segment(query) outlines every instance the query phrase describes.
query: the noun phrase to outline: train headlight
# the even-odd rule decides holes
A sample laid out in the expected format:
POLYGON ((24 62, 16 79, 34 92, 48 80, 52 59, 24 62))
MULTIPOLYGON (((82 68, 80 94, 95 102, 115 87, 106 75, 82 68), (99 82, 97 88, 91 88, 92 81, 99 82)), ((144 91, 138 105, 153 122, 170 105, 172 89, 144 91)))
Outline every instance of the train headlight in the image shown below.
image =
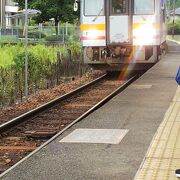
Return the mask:
POLYGON ((140 45, 144 45, 149 44, 153 42, 154 38, 156 35, 156 30, 153 26, 152 24, 142 24, 140 25, 136 28, 133 29, 133 37, 136 42, 140 45))
POLYGON ((87 32, 86 33, 86 37, 90 38, 91 39, 95 39, 99 36, 99 32, 96 30, 91 30, 87 32))

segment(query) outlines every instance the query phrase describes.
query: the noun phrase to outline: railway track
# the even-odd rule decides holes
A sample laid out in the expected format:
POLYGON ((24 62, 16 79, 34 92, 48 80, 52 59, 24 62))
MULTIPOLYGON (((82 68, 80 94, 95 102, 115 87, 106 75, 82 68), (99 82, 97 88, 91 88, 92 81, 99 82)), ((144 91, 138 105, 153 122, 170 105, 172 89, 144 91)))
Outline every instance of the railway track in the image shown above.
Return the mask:
POLYGON ((85 117, 93 111, 101 106, 105 103, 110 99, 123 90, 138 77, 136 76, 132 77, 127 81, 122 82, 115 78, 109 77, 105 75, 96 80, 63 96, 52 101, 44 105, 18 117, 4 124, 0 125, 0 174, 4 172, 25 157, 31 153, 35 150, 40 149, 65 130, 71 126, 85 117))

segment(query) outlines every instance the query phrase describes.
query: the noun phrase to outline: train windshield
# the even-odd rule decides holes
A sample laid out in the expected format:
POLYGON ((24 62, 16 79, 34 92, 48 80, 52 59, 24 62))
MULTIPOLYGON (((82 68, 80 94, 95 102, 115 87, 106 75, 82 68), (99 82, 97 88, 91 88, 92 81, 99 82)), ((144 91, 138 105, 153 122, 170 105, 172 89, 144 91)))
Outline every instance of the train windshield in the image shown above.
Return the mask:
POLYGON ((85 9, 85 15, 88 16, 97 16, 104 15, 104 0, 85 0, 85 7, 84 5, 85 9))
POLYGON ((128 5, 128 1, 126 0, 111 0, 111 11, 110 9, 111 15, 123 14, 127 14, 128 5))
POLYGON ((150 14, 154 14, 155 7, 155 3, 154 0, 134 0, 134 14, 146 15, 147 13, 147 15, 150 14))

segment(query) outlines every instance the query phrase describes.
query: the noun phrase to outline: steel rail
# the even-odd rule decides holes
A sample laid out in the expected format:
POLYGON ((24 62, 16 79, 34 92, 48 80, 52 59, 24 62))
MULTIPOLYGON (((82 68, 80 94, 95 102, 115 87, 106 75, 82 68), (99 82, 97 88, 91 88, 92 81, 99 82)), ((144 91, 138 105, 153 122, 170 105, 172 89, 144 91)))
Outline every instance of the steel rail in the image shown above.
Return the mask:
POLYGON ((94 80, 89 83, 82 86, 63 95, 49 102, 42 105, 19 116, 7 122, 0 125, 0 134, 17 125, 27 120, 44 111, 49 108, 50 108, 63 101, 73 96, 82 91, 99 82, 105 78, 106 78, 107 74, 106 74, 94 80))
POLYGON ((35 150, 33 151, 28 155, 22 159, 14 165, 7 170, 1 174, 0 173, 0 178, 4 176, 13 169, 26 160, 39 151, 45 147, 57 138, 67 130, 77 123, 82 120, 90 114, 102 106, 108 101, 114 97, 128 87, 131 83, 135 81, 139 76, 135 75, 123 84, 117 89, 94 106, 82 115, 71 123, 58 133, 35 150))

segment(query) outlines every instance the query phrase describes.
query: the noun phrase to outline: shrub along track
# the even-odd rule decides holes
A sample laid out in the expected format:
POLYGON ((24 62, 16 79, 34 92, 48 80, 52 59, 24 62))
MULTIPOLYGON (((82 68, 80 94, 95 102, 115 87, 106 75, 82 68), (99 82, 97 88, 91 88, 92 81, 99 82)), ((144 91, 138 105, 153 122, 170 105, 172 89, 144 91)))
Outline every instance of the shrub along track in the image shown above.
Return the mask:
POLYGON ((65 127, 70 126, 83 118, 89 114, 94 110, 101 106, 111 98, 126 88, 129 84, 133 82, 137 77, 133 77, 127 81, 120 81, 116 78, 112 77, 108 77, 107 75, 100 78, 89 85, 78 89, 38 108, 8 122, 0 126, 0 173, 5 171, 36 149, 47 141, 60 131, 62 131, 65 127))

